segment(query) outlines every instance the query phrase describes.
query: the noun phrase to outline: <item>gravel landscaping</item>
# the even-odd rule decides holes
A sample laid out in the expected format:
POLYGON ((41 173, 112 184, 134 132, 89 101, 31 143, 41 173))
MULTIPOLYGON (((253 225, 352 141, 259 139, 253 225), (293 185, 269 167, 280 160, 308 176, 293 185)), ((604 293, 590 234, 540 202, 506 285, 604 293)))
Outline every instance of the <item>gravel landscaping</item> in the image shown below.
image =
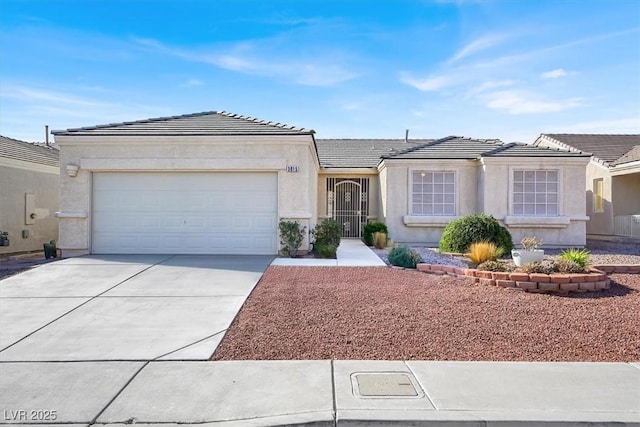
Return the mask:
POLYGON ((640 275, 612 274, 612 287, 605 291, 567 296, 536 294, 479 285, 445 276, 434 276, 414 271, 388 268, 320 267, 273 267, 269 268, 239 313, 214 355, 212 360, 285 359, 484 360, 505 361, 640 361, 640 275))
MULTIPOLYGON (((590 253, 589 260, 591 265, 628 264, 640 264, 640 243, 634 243, 614 242, 589 240, 586 247, 590 253)), ((468 259, 462 256, 453 256, 439 253, 437 248, 433 248, 417 246, 411 246, 412 249, 418 252, 423 258, 423 262, 429 264, 452 265, 458 267, 466 267, 470 266, 468 259)), ((561 253, 564 249, 558 249, 544 248, 545 252, 545 259, 552 259, 561 253)), ((388 266, 389 264, 387 257, 388 249, 379 249, 371 248, 388 266)), ((510 254, 506 254, 502 261, 513 266, 510 254)))

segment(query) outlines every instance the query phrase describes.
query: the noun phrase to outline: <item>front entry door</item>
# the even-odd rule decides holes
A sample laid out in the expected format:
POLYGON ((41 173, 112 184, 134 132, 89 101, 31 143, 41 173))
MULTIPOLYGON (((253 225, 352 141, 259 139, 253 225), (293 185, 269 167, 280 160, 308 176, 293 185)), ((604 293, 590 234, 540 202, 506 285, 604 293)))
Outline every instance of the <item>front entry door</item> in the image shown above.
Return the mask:
POLYGON ((361 238, 362 225, 366 223, 368 214, 368 179, 364 178, 350 179, 328 178, 328 210, 331 214, 333 219, 342 227, 342 237, 349 238, 361 238))

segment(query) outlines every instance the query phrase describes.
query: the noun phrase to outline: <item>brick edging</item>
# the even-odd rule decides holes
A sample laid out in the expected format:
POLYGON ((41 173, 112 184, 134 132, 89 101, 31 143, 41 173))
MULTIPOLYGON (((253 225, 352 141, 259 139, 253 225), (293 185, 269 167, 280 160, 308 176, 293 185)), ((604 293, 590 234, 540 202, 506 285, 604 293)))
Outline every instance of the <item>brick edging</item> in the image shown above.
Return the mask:
POLYGON ((545 293, 554 292, 562 293, 573 292, 588 292, 609 289, 611 280, 607 278, 607 273, 629 273, 636 274, 640 273, 640 264, 628 265, 601 265, 590 267, 589 272, 581 274, 552 274, 509 272, 493 272, 467 268, 461 268, 449 265, 442 265, 421 263, 417 265, 417 269, 422 272, 439 275, 447 275, 459 278, 471 278, 475 283, 523 290, 529 292, 545 293))

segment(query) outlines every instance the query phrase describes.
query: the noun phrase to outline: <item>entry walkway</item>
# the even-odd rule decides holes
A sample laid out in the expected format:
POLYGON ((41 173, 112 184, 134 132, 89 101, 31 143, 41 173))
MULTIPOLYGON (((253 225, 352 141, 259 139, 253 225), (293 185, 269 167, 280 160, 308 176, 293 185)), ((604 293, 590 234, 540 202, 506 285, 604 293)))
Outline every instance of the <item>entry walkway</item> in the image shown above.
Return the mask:
POLYGON ((337 259, 296 258, 276 258, 270 265, 285 266, 323 266, 332 267, 339 266, 362 267, 387 266, 376 254, 359 239, 342 239, 337 251, 337 259))

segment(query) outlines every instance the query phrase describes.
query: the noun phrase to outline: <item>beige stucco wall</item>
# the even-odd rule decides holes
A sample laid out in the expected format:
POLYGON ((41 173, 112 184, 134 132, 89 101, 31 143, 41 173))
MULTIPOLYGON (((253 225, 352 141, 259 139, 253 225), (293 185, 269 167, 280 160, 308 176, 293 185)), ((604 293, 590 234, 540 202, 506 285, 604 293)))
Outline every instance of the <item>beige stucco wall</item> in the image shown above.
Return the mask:
POLYGON ((444 228, 450 221, 456 217, 476 212, 477 196, 477 164, 468 160, 428 161, 385 160, 379 168, 380 172, 380 183, 384 220, 389 230, 389 237, 396 242, 405 243, 416 243, 430 245, 437 245, 444 228), (456 216, 410 216, 410 184, 411 174, 414 170, 435 171, 456 171, 456 216))
MULTIPOLYGON (((69 163, 81 167, 74 178, 64 174, 60 176, 60 237, 59 246, 67 256, 91 253, 91 187, 92 173, 102 171, 273 171, 278 173, 278 216, 283 219, 295 219, 308 229, 317 221, 317 173, 319 168, 312 135, 272 136, 228 136, 144 137, 73 136, 57 135, 55 139, 60 148, 60 162, 63 172, 69 163), (287 172, 287 166, 297 166, 298 172, 287 172)), ((307 238, 302 249, 308 249, 307 238)))
POLYGON ((10 246, 0 246, 0 254, 7 254, 43 250, 43 243, 58 239, 58 221, 54 214, 58 207, 59 169, 55 167, 4 158, 0 160, 0 231, 9 232, 10 246), (27 194, 31 194, 33 203, 27 201, 27 194), (25 229, 28 233, 28 237, 23 238, 22 233, 25 229), (30 218, 31 213, 35 214, 35 218, 30 218))
POLYGON ((612 235, 614 231, 613 228, 613 209, 612 178, 607 168, 601 164, 593 160, 586 166, 586 180, 585 184, 586 192, 586 207, 587 213, 590 218, 586 225, 587 234, 595 236, 608 235, 612 235), (601 212, 594 212, 593 198, 594 180, 603 178, 603 192, 604 210, 601 212))
POLYGON ((482 170, 485 177, 484 194, 484 204, 480 209, 501 221, 507 226, 512 235, 514 243, 517 245, 523 237, 535 236, 547 246, 565 247, 572 246, 584 246, 586 242, 586 193, 582 190, 585 186, 585 169, 588 159, 583 157, 569 158, 482 158, 482 170), (556 170, 560 173, 559 215, 555 217, 530 217, 513 215, 512 198, 512 176, 515 169, 526 170, 556 170))
POLYGON ((396 242, 437 246, 444 227, 452 220, 461 216, 478 212, 490 214, 507 225, 516 243, 526 236, 534 235, 543 240, 546 246, 583 246, 586 242, 585 192, 575 190, 584 188, 586 158, 485 158, 481 161, 456 160, 438 161, 385 161, 380 168, 380 184, 383 207, 383 214, 391 238, 396 242), (511 178, 513 169, 551 169, 560 171, 561 186, 560 191, 560 215, 556 217, 525 217, 513 215, 511 204, 511 178), (456 216, 410 216, 410 178, 412 170, 456 171, 456 216))
POLYGON ((636 173, 634 174, 614 176, 612 178, 612 197, 614 209, 614 215, 629 215, 640 214, 640 173, 636 173))

